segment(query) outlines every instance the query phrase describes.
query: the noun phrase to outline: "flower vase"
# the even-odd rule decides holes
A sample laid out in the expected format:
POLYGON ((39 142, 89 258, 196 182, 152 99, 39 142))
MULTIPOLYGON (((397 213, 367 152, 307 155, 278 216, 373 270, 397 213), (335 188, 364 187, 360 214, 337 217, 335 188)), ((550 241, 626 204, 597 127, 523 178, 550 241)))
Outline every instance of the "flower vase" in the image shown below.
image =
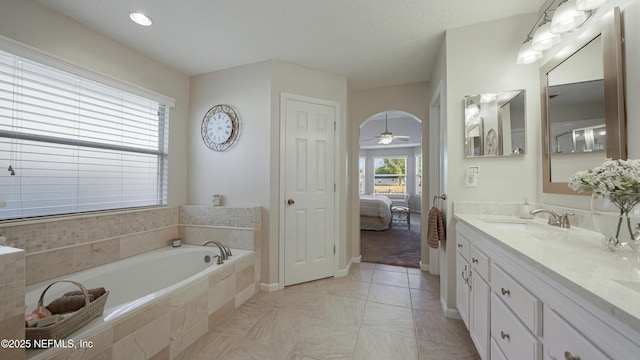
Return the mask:
POLYGON ((603 248, 612 251, 616 251, 622 246, 627 246, 637 253, 640 251, 640 232, 638 227, 640 223, 640 194, 635 194, 631 195, 610 193, 602 194, 593 193, 591 199, 591 209, 592 219, 597 230, 604 235, 602 242, 603 248))

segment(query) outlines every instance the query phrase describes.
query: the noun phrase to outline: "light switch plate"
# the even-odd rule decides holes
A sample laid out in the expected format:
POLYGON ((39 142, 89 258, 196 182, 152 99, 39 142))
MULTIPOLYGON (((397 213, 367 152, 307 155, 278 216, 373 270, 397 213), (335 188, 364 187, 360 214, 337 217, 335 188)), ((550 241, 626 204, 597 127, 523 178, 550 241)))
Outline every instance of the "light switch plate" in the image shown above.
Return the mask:
POLYGON ((477 187, 478 185, 479 170, 479 166, 469 166, 466 172, 465 177, 465 186, 468 187, 477 187))
POLYGON ((6 202, 4 201, 0 201, 0 208, 6 207, 6 202))

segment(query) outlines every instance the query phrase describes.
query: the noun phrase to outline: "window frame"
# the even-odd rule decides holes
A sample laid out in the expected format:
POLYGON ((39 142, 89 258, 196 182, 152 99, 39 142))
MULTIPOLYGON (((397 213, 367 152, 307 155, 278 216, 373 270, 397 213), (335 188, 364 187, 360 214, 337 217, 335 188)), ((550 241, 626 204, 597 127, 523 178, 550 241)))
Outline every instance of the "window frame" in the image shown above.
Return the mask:
MULTIPOLYGON (((116 91, 143 98, 158 105, 157 120, 157 149, 114 144, 105 142, 91 141, 32 133, 12 129, 8 130, 0 129, 0 136, 8 141, 19 141, 61 145, 71 150, 79 148, 122 152, 124 156, 139 154, 152 155, 157 158, 157 169, 155 193, 155 204, 117 207, 108 207, 113 202, 106 202, 104 208, 100 209, 67 211, 38 215, 25 214, 23 208, 15 209, 20 215, 0 219, 0 223, 60 217, 85 216, 92 213, 123 212, 146 208, 167 207, 169 195, 168 177, 168 168, 169 151, 168 147, 169 135, 169 120, 171 108, 175 107, 175 100, 171 98, 129 83, 124 82, 86 68, 71 63, 36 49, 4 37, 0 36, 0 50, 10 54, 17 58, 47 66, 61 72, 61 76, 66 74, 86 80, 92 81, 116 91)), ((124 187, 120 194, 125 194, 124 187)), ((4 127, 11 128, 12 124, 4 127)), ((79 197, 73 199, 83 199, 79 197)))

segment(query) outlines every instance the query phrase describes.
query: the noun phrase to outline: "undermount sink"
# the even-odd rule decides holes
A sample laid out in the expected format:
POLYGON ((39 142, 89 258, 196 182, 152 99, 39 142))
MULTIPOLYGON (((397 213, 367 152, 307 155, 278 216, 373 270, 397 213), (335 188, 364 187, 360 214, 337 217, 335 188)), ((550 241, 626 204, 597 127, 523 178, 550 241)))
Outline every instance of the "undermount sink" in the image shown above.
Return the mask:
POLYGON ((490 225, 503 230, 521 231, 530 232, 550 232, 556 230, 553 226, 544 224, 540 224, 529 220, 493 220, 485 219, 484 222, 490 225))

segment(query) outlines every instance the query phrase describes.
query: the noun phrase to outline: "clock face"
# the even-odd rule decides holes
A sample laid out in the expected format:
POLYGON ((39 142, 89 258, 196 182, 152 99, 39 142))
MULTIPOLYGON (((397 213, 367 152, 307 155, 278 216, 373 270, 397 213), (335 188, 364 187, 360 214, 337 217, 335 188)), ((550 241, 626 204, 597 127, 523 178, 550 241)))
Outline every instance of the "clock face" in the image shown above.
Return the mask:
POLYGON ((225 113, 215 113, 210 119, 207 126, 207 136, 209 137, 210 141, 216 144, 222 144, 226 142, 231 136, 233 124, 231 118, 225 113))
POLYGON ((225 151, 231 148, 235 143, 238 137, 240 126, 239 118, 237 112, 232 108, 226 105, 216 105, 210 109, 204 116, 201 127, 201 133, 203 141, 208 148, 215 151, 225 151))

